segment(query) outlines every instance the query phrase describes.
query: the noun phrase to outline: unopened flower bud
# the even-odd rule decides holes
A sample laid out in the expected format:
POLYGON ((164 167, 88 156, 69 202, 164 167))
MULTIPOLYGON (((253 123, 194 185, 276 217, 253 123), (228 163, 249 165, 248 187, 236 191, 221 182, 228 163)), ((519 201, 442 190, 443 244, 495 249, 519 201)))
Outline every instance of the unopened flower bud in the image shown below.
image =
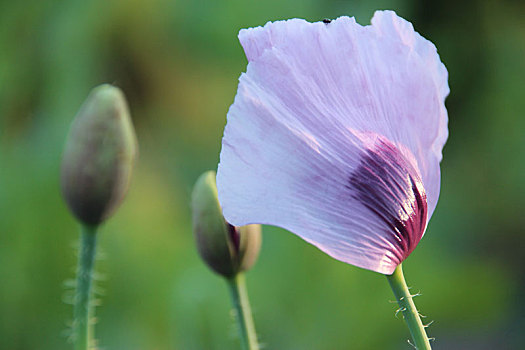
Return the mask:
POLYGON ((261 225, 248 225, 240 227, 233 226, 225 221, 218 199, 216 184, 216 175, 214 171, 208 171, 200 176, 194 187, 192 197, 193 221, 193 229, 199 254, 212 270, 226 277, 234 277, 237 273, 250 269, 257 259, 261 244, 261 225))
POLYGON ((124 95, 119 88, 109 85, 102 85, 93 89, 77 114, 72 124, 66 142, 61 167, 61 187, 63 195, 70 209, 78 220, 87 225, 97 225, 110 216, 120 204, 127 191, 130 181, 134 159, 137 152, 137 143, 135 134, 124 95))

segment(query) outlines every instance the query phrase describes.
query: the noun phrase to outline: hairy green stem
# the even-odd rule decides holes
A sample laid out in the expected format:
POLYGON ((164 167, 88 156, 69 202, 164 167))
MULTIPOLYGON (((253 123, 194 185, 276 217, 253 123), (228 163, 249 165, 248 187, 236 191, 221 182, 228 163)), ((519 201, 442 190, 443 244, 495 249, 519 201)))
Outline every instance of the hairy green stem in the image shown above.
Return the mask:
POLYGON ((399 264, 392 275, 388 275, 386 276, 395 296, 400 307, 400 309, 408 326, 414 342, 414 346, 419 350, 431 350, 430 343, 425 331, 425 328, 422 322, 418 311, 413 301, 413 297, 410 293, 405 280, 402 269, 402 265, 399 264))
POLYGON ((93 268, 95 257, 97 227, 82 225, 81 230, 79 252, 77 274, 77 281, 75 298, 73 330, 74 334, 75 350, 88 350, 92 348, 93 344, 94 331, 92 322, 93 316, 93 307, 91 303, 91 292, 93 268))
POLYGON ((237 320, 239 327, 242 350, 258 350, 259 348, 254 324, 247 292, 245 277, 243 273, 238 273, 237 275, 227 280, 230 287, 231 295, 237 320))

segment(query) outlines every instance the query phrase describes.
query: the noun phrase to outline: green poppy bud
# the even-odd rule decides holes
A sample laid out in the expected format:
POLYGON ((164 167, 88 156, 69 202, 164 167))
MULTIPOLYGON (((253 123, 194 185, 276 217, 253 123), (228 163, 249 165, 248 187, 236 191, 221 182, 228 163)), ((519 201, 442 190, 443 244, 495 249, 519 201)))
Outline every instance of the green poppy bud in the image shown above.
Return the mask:
POLYGON ((214 171, 208 171, 200 176, 195 185, 192 193, 193 227, 199 254, 212 270, 228 278, 235 276, 239 272, 247 270, 253 266, 259 254, 261 243, 261 225, 248 225, 240 227, 233 226, 226 222, 222 214, 222 210, 219 203, 216 185, 216 175, 214 171))
POLYGON ((109 85, 102 85, 93 89, 77 114, 72 124, 66 142, 61 167, 61 187, 63 196, 70 209, 78 220, 85 224, 94 226, 99 224, 113 213, 120 204, 127 191, 130 181, 134 159, 137 152, 137 143, 135 134, 124 95, 119 88, 109 85))

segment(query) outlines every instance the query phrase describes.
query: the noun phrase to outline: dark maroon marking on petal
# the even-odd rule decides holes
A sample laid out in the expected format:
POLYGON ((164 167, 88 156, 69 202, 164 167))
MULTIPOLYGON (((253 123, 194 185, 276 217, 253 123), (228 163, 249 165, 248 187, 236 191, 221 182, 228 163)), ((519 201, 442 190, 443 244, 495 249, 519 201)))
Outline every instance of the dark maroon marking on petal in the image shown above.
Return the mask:
POLYGON ((232 225, 228 223, 226 223, 230 237, 231 241, 232 241, 236 252, 239 252, 240 248, 240 235, 239 231, 237 227, 232 225))
POLYGON ((398 248, 393 252, 401 263, 412 252, 419 242, 424 232, 427 216, 427 205, 426 196, 421 179, 416 170, 394 145, 385 140, 380 140, 373 149, 368 149, 361 159, 360 164, 350 177, 348 188, 355 193, 353 197, 359 201, 386 225, 386 231, 391 234, 385 238, 398 248))

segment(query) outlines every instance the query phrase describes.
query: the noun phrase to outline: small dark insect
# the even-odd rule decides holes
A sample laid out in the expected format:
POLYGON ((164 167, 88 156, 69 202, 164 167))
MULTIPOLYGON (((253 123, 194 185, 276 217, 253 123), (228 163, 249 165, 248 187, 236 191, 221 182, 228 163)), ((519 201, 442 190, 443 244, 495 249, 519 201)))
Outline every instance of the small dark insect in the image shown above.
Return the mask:
POLYGON ((331 20, 326 18, 321 21, 326 24, 332 23, 331 22, 331 20))

